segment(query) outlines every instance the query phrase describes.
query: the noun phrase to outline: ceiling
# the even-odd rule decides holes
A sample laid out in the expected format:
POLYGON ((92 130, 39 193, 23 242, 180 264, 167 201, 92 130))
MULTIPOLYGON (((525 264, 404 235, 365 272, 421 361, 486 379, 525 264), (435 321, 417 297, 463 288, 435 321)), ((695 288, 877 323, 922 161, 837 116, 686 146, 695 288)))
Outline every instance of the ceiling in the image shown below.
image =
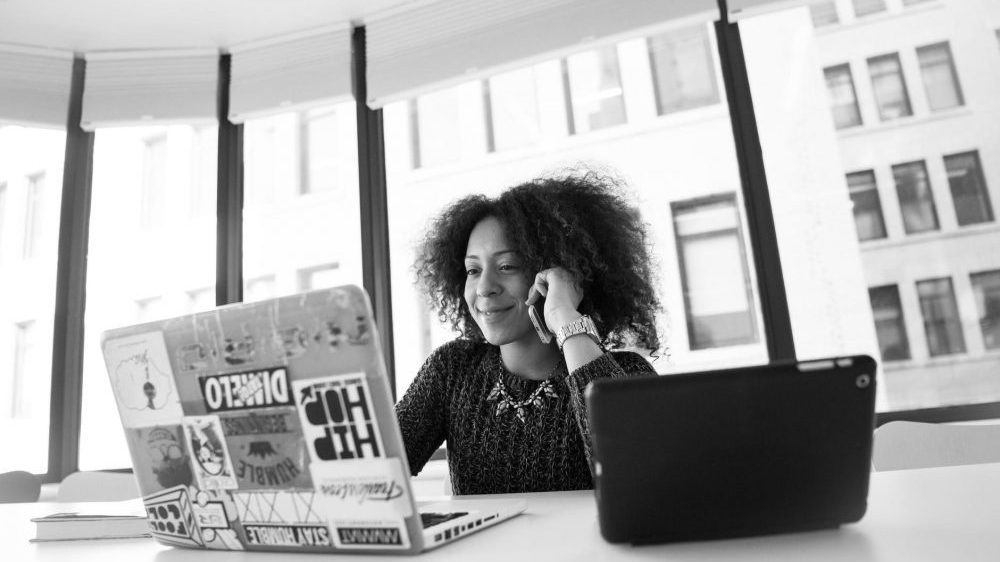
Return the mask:
POLYGON ((362 23, 366 17, 407 4, 426 3, 426 0, 0 0, 0 43, 81 52, 120 50, 208 48, 223 48, 232 45, 340 23, 362 23))

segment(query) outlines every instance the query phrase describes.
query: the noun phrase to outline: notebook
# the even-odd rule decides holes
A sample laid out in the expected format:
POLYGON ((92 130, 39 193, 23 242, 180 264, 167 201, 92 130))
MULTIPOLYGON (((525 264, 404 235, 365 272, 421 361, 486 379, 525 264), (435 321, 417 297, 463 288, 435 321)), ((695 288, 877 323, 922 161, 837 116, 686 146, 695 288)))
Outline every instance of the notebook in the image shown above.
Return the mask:
POLYGON ((488 527, 526 510, 523 500, 453 500, 418 506, 412 492, 406 455, 394 410, 378 335, 367 293, 353 285, 256 302, 219 307, 215 310, 103 332, 102 348, 153 537, 165 544, 205 549, 310 552, 418 553, 488 527))
POLYGON ((866 511, 874 424, 875 361, 866 355, 637 379, 594 381, 585 393, 592 436, 596 497, 601 535, 609 542, 649 543, 723 538, 830 528, 860 520, 866 511))

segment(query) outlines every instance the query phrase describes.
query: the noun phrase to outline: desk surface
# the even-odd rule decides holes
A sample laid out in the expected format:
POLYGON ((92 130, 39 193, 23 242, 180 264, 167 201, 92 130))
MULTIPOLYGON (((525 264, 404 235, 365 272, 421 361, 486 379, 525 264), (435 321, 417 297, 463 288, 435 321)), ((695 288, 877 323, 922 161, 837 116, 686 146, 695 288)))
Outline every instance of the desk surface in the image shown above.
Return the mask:
MULTIPOLYGON (((954 467, 873 473, 867 514, 859 523, 832 530, 751 538, 635 547, 608 544, 599 536, 593 492, 562 492, 514 495, 528 499, 528 511, 523 515, 420 556, 418 559, 447 560, 666 560, 697 560, 722 559, 770 561, 780 559, 920 562, 926 560, 998 561, 1000 554, 1000 463, 954 467)), ((35 528, 28 518, 61 510, 66 504, 38 503, 0 505, 0 535, 3 539, 3 559, 21 561, 77 560, 105 562, 151 560, 158 562, 184 562, 194 560, 217 562, 290 560, 288 553, 209 552, 165 547, 151 539, 49 543, 29 543, 35 528)), ((337 560, 380 560, 413 557, 337 556, 337 560)), ((303 553, 302 561, 320 558, 303 553)))

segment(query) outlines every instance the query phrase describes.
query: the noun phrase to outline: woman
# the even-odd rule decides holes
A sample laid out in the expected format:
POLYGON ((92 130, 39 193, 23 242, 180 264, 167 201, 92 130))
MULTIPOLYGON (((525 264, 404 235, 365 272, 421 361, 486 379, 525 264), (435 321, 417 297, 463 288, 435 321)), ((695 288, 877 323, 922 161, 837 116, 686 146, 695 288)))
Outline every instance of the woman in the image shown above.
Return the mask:
POLYGON ((590 467, 590 441, 583 391, 591 380, 656 374, 646 359, 637 353, 605 350, 633 345, 655 351, 660 347, 654 318, 659 309, 645 228, 637 210, 627 204, 614 180, 592 173, 534 180, 507 190, 496 199, 474 194, 452 204, 434 221, 418 253, 415 272, 440 313, 463 336, 434 350, 396 408, 412 473, 416 475, 443 441, 447 440, 449 469, 455 494, 505 493, 583 489, 594 487, 590 467), (528 309, 534 305, 538 320, 557 335, 546 344, 534 327, 528 309))

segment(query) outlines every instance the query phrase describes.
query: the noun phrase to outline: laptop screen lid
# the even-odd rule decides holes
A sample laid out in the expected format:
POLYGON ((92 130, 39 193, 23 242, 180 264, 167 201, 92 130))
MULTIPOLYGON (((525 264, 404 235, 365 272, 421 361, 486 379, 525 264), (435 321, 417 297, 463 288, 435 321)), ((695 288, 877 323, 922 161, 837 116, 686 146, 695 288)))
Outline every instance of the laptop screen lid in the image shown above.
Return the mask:
POLYGON ((592 438, 596 493, 601 533, 607 541, 644 543, 736 537, 833 527, 861 519, 866 509, 874 423, 875 361, 864 355, 798 363, 794 362, 638 379, 594 381, 586 393, 592 438))
POLYGON ((258 302, 225 306, 210 311, 104 332, 101 345, 154 538, 169 545, 218 549, 311 552, 417 553, 429 546, 410 485, 409 469, 368 297, 361 288, 344 286, 258 302))

